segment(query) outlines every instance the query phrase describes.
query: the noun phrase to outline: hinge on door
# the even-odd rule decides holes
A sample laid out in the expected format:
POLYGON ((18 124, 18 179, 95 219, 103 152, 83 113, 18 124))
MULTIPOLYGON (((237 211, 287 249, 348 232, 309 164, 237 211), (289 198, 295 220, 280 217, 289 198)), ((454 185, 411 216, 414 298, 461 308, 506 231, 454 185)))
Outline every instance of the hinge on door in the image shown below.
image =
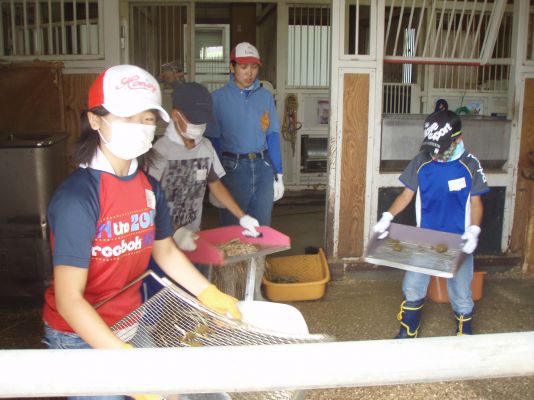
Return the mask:
POLYGON ((120 28, 120 47, 121 49, 125 49, 126 47, 126 36, 127 28, 125 24, 123 23, 120 28))

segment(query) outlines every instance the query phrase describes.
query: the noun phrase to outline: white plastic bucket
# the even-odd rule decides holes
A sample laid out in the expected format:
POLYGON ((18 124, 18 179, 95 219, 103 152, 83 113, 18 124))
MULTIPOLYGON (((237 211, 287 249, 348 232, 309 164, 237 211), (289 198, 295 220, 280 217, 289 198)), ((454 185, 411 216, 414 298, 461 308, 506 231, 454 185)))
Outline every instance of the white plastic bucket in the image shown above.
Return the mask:
POLYGON ((238 301, 238 307, 243 316, 242 321, 252 326, 266 330, 289 334, 309 334, 306 322, 300 311, 296 308, 287 304, 261 301, 238 301))

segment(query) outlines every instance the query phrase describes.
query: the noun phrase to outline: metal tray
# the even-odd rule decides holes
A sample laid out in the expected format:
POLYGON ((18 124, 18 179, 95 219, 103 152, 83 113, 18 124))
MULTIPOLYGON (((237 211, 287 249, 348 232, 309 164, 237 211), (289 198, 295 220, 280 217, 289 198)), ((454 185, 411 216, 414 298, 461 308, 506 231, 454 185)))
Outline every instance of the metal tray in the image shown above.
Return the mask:
POLYGON ((379 234, 375 233, 370 240, 364 252, 364 260, 369 263, 397 268, 445 278, 452 278, 467 256, 461 250, 462 239, 461 235, 404 225, 392 223, 389 230, 389 235, 383 239, 378 238, 379 234), (437 252, 436 245, 445 245, 447 249, 443 252, 437 252))

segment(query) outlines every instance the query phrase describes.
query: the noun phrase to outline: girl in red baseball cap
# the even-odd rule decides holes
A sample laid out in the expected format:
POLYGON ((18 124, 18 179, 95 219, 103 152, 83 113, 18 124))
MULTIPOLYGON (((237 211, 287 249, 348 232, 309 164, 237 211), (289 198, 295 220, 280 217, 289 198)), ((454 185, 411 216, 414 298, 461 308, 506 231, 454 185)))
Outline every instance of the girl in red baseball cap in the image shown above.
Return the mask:
POLYGON ((107 69, 94 82, 89 90, 88 109, 82 116, 82 131, 76 154, 79 166, 54 193, 48 208, 48 215, 53 253, 53 282, 46 292, 43 313, 45 328, 44 342, 51 348, 129 348, 109 328, 141 305, 140 282, 127 286, 130 282, 144 273, 152 255, 167 275, 193 293, 204 304, 215 311, 241 318, 235 299, 219 291, 200 274, 176 246, 172 239, 173 229, 165 196, 158 182, 144 173, 138 166, 150 151, 158 116, 168 122, 169 116, 161 106, 161 93, 156 79, 145 70, 131 65, 119 65, 107 69))

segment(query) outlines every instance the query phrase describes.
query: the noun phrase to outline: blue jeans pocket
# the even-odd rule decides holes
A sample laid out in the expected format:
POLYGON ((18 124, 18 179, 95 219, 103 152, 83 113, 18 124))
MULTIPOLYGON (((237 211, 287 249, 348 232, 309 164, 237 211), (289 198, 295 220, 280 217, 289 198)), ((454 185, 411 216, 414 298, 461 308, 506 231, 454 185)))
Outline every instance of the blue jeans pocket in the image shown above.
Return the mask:
POLYGON ((226 173, 232 172, 237 168, 239 160, 238 159, 229 157, 223 156, 221 160, 221 163, 226 173))
POLYGON ((89 349, 92 347, 84 341, 81 337, 74 333, 57 331, 49 326, 45 322, 44 331, 44 339, 41 341, 51 349, 89 349))
POLYGON ((269 167, 269 168, 273 168, 272 163, 269 159, 264 159, 264 161, 265 165, 269 167))

